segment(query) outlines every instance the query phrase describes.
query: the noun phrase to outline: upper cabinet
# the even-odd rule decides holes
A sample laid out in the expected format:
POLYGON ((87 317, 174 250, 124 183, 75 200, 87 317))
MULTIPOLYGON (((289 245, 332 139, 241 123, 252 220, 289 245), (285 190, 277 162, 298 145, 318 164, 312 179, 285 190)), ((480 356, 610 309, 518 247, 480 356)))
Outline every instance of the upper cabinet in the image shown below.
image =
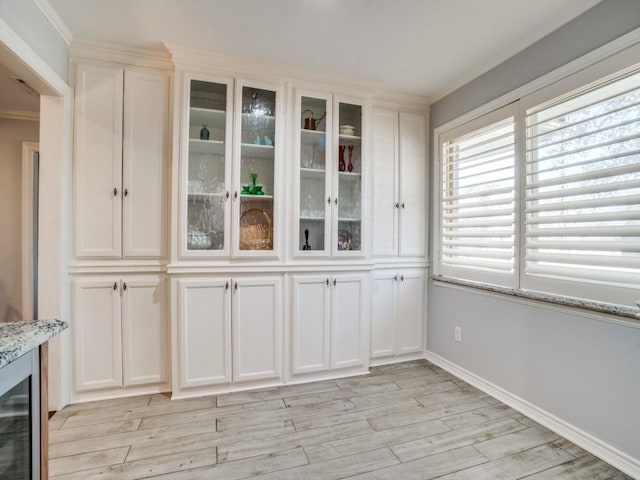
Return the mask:
POLYGON ((163 72, 79 64, 76 73, 74 157, 75 253, 77 258, 158 258, 166 255, 168 116, 169 75, 163 72))
POLYGON ((373 114, 373 206, 373 221, 372 232, 374 257, 425 257, 427 244, 426 238, 427 216, 426 200, 427 196, 427 168, 426 147, 427 119, 425 115, 375 108, 373 114))
POLYGON ((299 257, 350 256, 360 256, 364 255, 363 220, 363 181, 365 170, 365 156, 363 152, 363 102, 322 93, 299 90, 295 94, 294 123, 294 159, 296 167, 294 221, 294 255, 299 257))
POLYGON ((184 86, 183 138, 180 181, 181 225, 180 255, 184 258, 247 257, 274 257, 278 255, 278 182, 284 122, 280 119, 283 85, 190 75, 186 74, 184 86))

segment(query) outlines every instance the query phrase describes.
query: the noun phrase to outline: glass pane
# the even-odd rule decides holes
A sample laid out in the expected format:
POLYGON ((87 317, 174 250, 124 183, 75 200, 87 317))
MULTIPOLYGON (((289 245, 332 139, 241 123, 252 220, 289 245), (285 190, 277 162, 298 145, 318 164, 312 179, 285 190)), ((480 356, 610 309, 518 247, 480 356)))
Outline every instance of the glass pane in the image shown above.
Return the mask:
POLYGON ((362 170, 361 159, 362 146, 361 139, 362 115, 361 106, 344 103, 339 103, 339 131, 338 164, 338 236, 337 240, 338 250, 361 250, 361 206, 362 202, 361 181, 361 174, 362 170))
POLYGON ((240 250, 273 250, 273 210, 275 142, 276 120, 274 115, 276 107, 276 92, 248 87, 242 87, 242 101, 240 169, 241 192, 240 201, 240 235, 239 244, 240 250))
POLYGON ((31 433, 30 404, 30 377, 27 378, 8 391, 0 397, 0 430, 2 434, 0 438, 0 478, 4 478, 16 480, 27 480, 32 478, 31 471, 31 433))
POLYGON ((325 208, 326 156, 326 100, 307 97, 301 97, 302 112, 300 128, 300 161, 299 238, 299 250, 324 250, 326 212, 325 208))
POLYGON ((187 250, 224 250, 225 204, 225 151, 226 103, 227 85, 192 80, 190 88, 189 133, 188 194, 187 213, 187 250))

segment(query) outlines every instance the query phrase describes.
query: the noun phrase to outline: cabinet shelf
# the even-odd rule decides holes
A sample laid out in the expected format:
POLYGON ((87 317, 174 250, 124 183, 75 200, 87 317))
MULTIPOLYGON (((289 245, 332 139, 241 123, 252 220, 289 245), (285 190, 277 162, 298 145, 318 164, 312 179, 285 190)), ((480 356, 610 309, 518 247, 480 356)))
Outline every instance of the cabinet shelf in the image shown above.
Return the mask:
POLYGON ((338 220, 338 222, 351 222, 351 223, 355 222, 359 222, 362 220, 359 218, 355 218, 339 217, 338 220))
POLYGON ((359 136, 340 134, 339 137, 339 144, 342 145, 354 145, 359 146, 361 143, 361 137, 359 136))
POLYGON ((360 179, 361 177, 361 173, 359 172, 338 172, 339 176, 342 180, 342 178, 351 180, 360 179))
POLYGON ((226 116, 226 112, 222 110, 218 110, 195 107, 190 107, 189 114, 189 124, 192 126, 199 126, 206 125, 213 128, 225 128, 226 116))
POLYGON ((307 221, 322 222, 326 220, 326 218, 324 217, 318 217, 304 216, 300 216, 299 219, 301 221, 307 221))
POLYGON ((266 115, 256 115, 249 113, 242 113, 242 119, 247 121, 252 120, 258 120, 265 121, 269 124, 271 124, 275 123, 275 117, 271 115, 272 116, 266 115))
POLYGON ((241 143, 241 155, 250 157, 257 158, 273 159, 274 153, 274 146, 264 145, 251 144, 247 143, 241 143))
POLYGON ((199 154, 225 154, 225 144, 223 141, 194 139, 189 139, 189 152, 199 154))
MULTIPOLYGON (((326 137, 326 132, 324 131, 301 129, 301 143, 304 145, 312 145, 317 144, 320 140, 324 140, 326 137)), ((324 145, 321 147, 324 148, 324 145)))
POLYGON ((240 194, 239 197, 240 198, 244 200, 251 201, 269 200, 273 200, 273 195, 260 195, 244 194, 240 194))
POLYGON ((319 179, 323 178, 325 174, 325 170, 323 169, 307 168, 300 168, 301 177, 304 178, 310 178, 319 179))
POLYGON ((189 192, 187 197, 191 200, 196 200, 203 201, 218 198, 224 197, 227 193, 193 193, 189 192))

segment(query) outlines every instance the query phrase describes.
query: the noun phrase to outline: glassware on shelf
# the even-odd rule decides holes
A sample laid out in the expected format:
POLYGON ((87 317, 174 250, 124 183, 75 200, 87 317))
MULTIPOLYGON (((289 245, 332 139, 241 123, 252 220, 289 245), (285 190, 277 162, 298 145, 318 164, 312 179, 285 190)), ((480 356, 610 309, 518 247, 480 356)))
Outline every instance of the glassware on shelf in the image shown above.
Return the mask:
POLYGON ((305 229, 304 232, 305 239, 305 243, 302 248, 302 250, 308 251, 306 250, 311 250, 311 246, 309 244, 309 229, 305 229))
POLYGON ((353 166, 352 159, 353 155, 354 145, 349 145, 348 148, 348 152, 349 162, 347 167, 347 171, 352 172, 354 167, 353 166))
POLYGON ((346 169, 346 165, 344 157, 345 149, 346 151, 346 146, 344 145, 339 145, 339 171, 343 173, 346 169))
POLYGON ((200 139, 203 140, 209 140, 210 134, 206 124, 203 124, 203 125, 200 131, 200 139))

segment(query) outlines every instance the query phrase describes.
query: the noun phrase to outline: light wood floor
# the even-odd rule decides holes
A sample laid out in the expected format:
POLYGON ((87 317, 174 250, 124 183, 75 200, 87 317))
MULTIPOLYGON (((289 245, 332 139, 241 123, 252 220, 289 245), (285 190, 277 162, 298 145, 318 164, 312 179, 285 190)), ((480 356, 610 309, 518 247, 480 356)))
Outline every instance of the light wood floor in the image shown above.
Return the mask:
POLYGON ((630 478, 532 421, 426 361, 418 361, 374 368, 369 376, 187 400, 173 401, 163 394, 75 405, 55 414, 50 421, 50 472, 54 479, 186 479, 229 480, 256 478, 261 480, 370 479, 410 480, 415 479, 526 480, 621 480, 630 478))

